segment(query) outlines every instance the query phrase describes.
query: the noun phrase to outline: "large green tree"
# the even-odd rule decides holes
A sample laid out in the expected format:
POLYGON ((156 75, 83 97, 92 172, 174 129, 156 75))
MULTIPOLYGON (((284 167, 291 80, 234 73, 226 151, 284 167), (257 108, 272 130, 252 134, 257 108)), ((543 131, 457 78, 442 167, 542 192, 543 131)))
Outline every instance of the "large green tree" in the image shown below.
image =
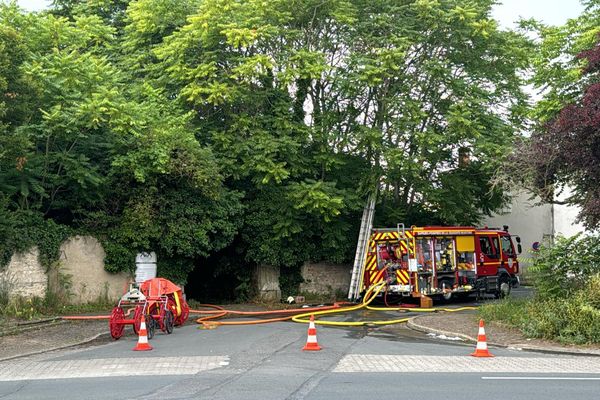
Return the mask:
MULTIPOLYGON (((190 114, 173 104, 161 91, 131 77, 115 56, 119 33, 95 14, 79 14, 67 18, 50 14, 35 15, 22 13, 14 6, 2 6, 0 16, 1 26, 8 26, 6 37, 16 44, 4 47, 19 56, 6 57, 12 62, 5 88, 13 81, 17 87, 8 97, 27 103, 4 112, 2 166, 0 174, 6 206, 13 214, 23 213, 32 214, 92 233, 103 239, 107 252, 107 268, 114 270, 132 270, 135 251, 157 250, 165 274, 183 282, 196 257, 221 248, 229 243, 238 224, 235 217, 240 212, 239 195, 223 188, 221 174, 211 151, 196 140, 190 114)), ((5 236, 14 237, 15 233, 8 230, 5 236)))
POLYGON ((319 243, 297 239, 312 234, 322 238, 336 215, 353 217, 354 196, 371 190, 379 178, 383 178, 381 222, 389 224, 401 220, 424 223, 471 223, 503 203, 502 191, 491 189, 490 179, 501 158, 508 152, 515 131, 520 129, 526 105, 518 72, 528 65, 529 42, 515 32, 501 31, 490 17, 491 1, 409 1, 338 1, 266 2, 204 1, 187 23, 156 48, 160 68, 152 68, 158 81, 165 71, 171 73, 165 87, 197 114, 197 123, 203 130, 202 140, 213 147, 224 165, 230 165, 233 184, 242 184, 252 205, 249 210, 269 210, 259 217, 247 213, 250 236, 261 235, 263 240, 251 242, 249 253, 258 262, 284 262, 275 256, 298 248, 300 257, 285 256, 285 260, 305 259, 319 243), (458 153, 461 148, 469 149, 472 163, 458 169, 458 153), (342 186, 341 176, 351 170, 355 174, 348 186, 342 186), (349 166, 363 159, 360 169, 349 166), (322 229, 315 215, 326 222, 322 229), (263 198, 276 200, 274 206, 263 198))
POLYGON ((364 199, 372 191, 379 191, 378 223, 473 223, 503 202, 502 190, 490 187, 490 177, 522 124, 525 104, 519 71, 527 67, 530 43, 518 33, 500 30, 490 16, 492 0, 260 0, 57 0, 49 13, 27 14, 12 6, 0 6, 2 37, 0 87, 6 94, 0 108, 3 147, 0 153, 0 178, 7 215, 27 210, 41 218, 102 236, 107 252, 107 266, 111 271, 131 267, 134 251, 157 250, 165 272, 181 281, 194 265, 206 260, 240 270, 257 263, 291 267, 310 260, 347 261, 352 254, 364 199))

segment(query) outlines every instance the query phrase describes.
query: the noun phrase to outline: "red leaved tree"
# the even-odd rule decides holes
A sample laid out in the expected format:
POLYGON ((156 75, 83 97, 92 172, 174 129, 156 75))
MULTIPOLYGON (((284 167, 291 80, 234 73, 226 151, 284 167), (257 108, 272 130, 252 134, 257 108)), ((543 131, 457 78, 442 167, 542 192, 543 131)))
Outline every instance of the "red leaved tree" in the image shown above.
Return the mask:
POLYGON ((534 190, 544 201, 557 203, 556 196, 567 186, 572 192, 563 203, 580 206, 579 220, 589 229, 600 229, 600 42, 593 48, 581 53, 577 56, 587 60, 587 65, 584 70, 585 88, 578 103, 566 105, 551 122, 542 130, 533 134, 529 140, 518 147, 515 159, 522 177, 526 177, 534 190))

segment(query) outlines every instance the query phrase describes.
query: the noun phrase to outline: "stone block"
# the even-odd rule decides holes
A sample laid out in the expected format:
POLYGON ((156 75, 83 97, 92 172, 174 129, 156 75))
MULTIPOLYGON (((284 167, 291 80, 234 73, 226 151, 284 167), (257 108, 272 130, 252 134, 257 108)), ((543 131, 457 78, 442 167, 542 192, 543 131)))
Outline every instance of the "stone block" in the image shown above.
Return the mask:
POLYGON ((45 297, 48 286, 48 278, 45 269, 39 261, 39 251, 37 247, 33 247, 29 251, 13 254, 9 263, 5 269, 0 272, 0 279, 9 290, 9 297, 21 296, 26 298, 37 297, 45 297))
POLYGON ((128 287, 128 283, 134 278, 124 273, 113 274, 104 269, 105 252, 100 242, 92 236, 76 236, 70 238, 61 245, 59 273, 66 277, 71 283, 70 291, 72 295, 69 300, 76 305, 101 300, 117 301, 128 287))
POLYGON ((254 277, 255 285, 257 289, 259 298, 268 301, 279 301, 281 298, 281 292, 279 284, 280 271, 278 267, 260 265, 255 268, 254 277))

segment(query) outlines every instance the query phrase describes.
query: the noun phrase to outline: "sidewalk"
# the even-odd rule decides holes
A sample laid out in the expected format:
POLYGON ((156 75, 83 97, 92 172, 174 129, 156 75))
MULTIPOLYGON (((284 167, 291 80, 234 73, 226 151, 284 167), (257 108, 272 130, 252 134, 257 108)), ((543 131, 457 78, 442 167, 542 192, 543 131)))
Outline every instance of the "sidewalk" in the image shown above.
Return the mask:
POLYGON ((55 323, 41 325, 36 329, 25 330, 17 333, 4 336, 0 336, 0 361, 3 361, 19 357, 27 356, 85 344, 98 341, 103 343, 111 340, 108 329, 108 322, 104 320, 102 321, 59 321, 55 323))
MULTIPOLYGON (((530 351, 563 353, 572 354, 600 355, 600 345, 563 345, 559 343, 538 339, 530 339, 523 336, 518 330, 495 322, 485 323, 485 330, 488 345, 493 346, 504 347, 530 351)), ((415 317, 410 320, 407 325, 411 329, 423 332, 451 338, 458 337, 466 341, 476 343, 478 330, 478 317, 475 311, 470 312, 429 314, 415 317)))

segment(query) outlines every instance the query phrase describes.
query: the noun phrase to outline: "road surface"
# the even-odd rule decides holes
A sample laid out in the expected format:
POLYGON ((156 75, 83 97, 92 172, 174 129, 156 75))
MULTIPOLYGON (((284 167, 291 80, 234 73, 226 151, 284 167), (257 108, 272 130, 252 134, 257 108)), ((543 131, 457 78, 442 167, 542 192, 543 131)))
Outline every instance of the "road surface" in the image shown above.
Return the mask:
MULTIPOLYGON (((474 345, 455 341, 434 339, 401 326, 377 328, 349 328, 317 327, 317 339, 323 350, 316 352, 301 352, 307 337, 307 325, 292 323, 277 323, 265 325, 241 326, 223 326, 210 330, 202 330, 191 324, 178 329, 171 335, 157 333, 151 344, 155 350, 146 352, 132 352, 137 338, 130 334, 117 341, 101 346, 50 353, 0 363, 0 399, 241 399, 279 400, 284 399, 352 399, 385 398, 423 399, 431 398, 460 399, 597 399, 600 392, 600 357, 532 353, 507 349, 490 349, 497 357, 487 359, 469 357, 474 345)), ((371 317, 359 313, 339 318, 371 317)))

